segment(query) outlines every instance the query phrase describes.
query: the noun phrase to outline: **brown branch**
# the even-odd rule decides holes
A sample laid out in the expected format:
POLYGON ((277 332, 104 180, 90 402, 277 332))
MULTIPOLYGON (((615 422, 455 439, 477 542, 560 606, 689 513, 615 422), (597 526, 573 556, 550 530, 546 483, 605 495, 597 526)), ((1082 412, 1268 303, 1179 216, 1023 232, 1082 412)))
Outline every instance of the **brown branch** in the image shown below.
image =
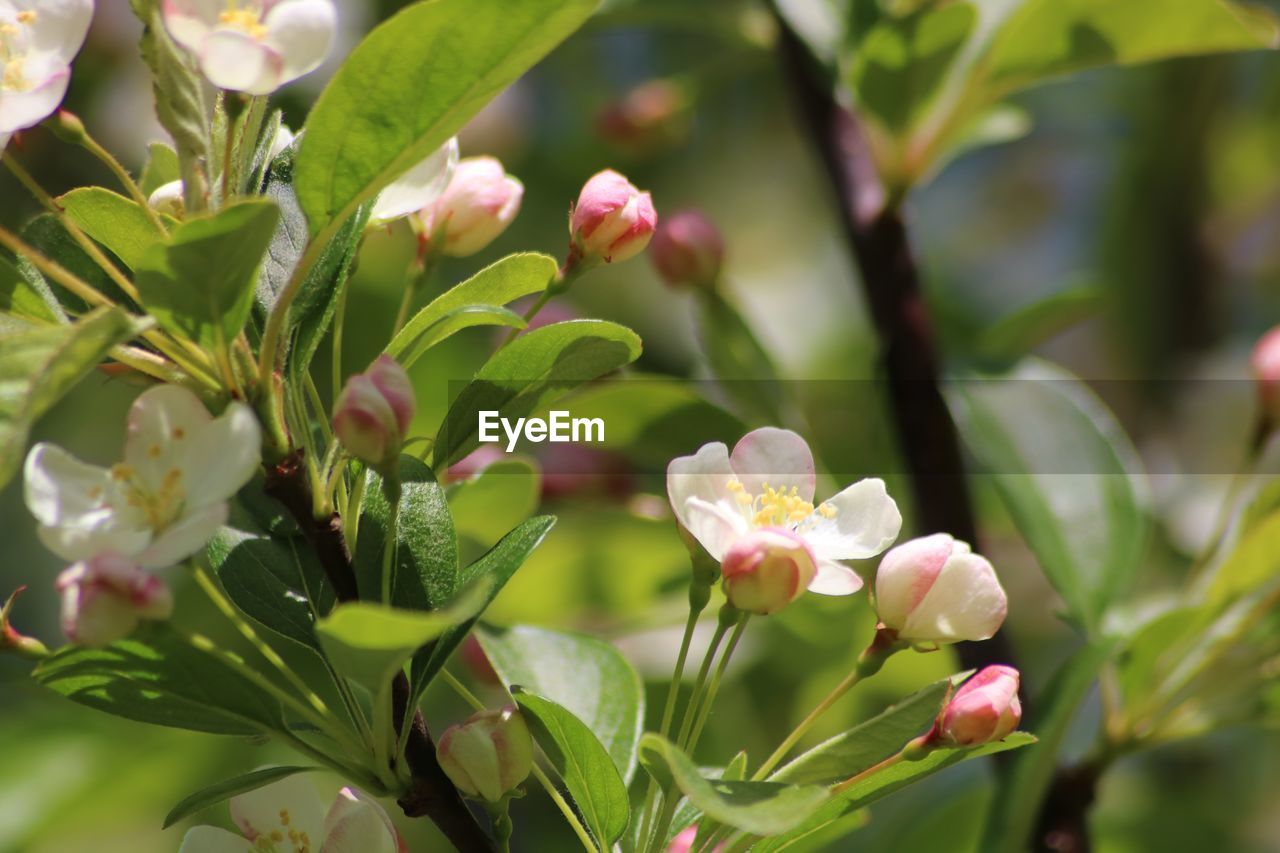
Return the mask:
MULTIPOLYGON (((414 716, 407 743, 405 757, 412 775, 413 787, 398 803, 408 817, 428 817, 461 853, 488 853, 494 846, 438 763, 434 744, 421 712, 414 708, 414 716)), ((339 601, 353 601, 359 598, 353 563, 343 534, 341 520, 335 512, 326 518, 315 519, 311 494, 300 450, 268 469, 265 491, 287 509, 314 550, 339 601)), ((401 671, 393 682, 393 723, 397 732, 401 730, 409 706, 410 688, 407 677, 401 671)))

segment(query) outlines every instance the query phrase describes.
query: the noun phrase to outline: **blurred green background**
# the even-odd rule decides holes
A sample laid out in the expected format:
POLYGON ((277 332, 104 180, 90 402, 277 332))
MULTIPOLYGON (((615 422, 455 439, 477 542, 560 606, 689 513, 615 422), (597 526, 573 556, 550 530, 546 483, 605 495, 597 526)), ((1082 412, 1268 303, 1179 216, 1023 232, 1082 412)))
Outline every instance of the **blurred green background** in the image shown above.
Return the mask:
MULTIPOLYGON (((1280 63, 1270 55, 1192 60, 1084 75, 1018 99, 1035 119, 1027 139, 965 156, 912 198, 907 209, 947 352, 962 357, 978 331, 1021 307, 1075 288, 1097 294, 1095 315, 1044 345, 1042 353, 1097 383, 1147 458, 1161 524, 1141 580, 1147 591, 1172 587, 1213 520, 1213 503, 1242 448, 1252 390, 1246 380, 1248 347, 1280 314, 1280 63)), ((494 153, 527 185, 523 209, 514 226, 479 257, 447 263, 440 279, 451 283, 510 251, 533 249, 563 255, 567 210, 585 177, 610 165, 653 193, 660 214, 697 206, 718 221, 728 240, 728 294, 792 380, 858 380, 875 374, 875 346, 823 173, 797 126, 761 10, 732 0, 649 0, 605 13, 483 113, 462 135, 463 154, 494 153), (618 139, 600 115, 633 87, 657 77, 671 80, 689 100, 651 132, 618 139)), ((176 801, 198 787, 289 755, 276 747, 148 727, 106 717, 45 694, 28 679, 26 662, 0 656, 0 851, 175 851, 186 824, 161 833, 160 819, 176 801)), ((665 507, 659 457, 692 451, 703 438, 736 439, 733 419, 708 420, 697 429, 668 429, 593 465, 630 472, 610 489, 572 478, 542 500, 561 522, 492 608, 491 620, 588 629, 613 639, 650 678, 652 707, 678 645, 687 559, 665 507)), ((1127 760, 1106 778, 1093 817, 1099 851, 1280 851, 1280 737, 1243 729, 1127 760)), ((807 597, 775 618, 757 620, 731 670, 699 759, 713 765, 743 748, 758 756, 843 674, 873 628, 865 600, 807 597)), ((126 3, 106 2, 78 64, 67 105, 126 163, 138 168, 147 143, 159 137, 126 3)), ((683 378, 706 377, 691 297, 664 288, 642 259, 593 273, 561 306, 572 314, 604 317, 634 327, 646 344, 637 372, 683 378)), ((955 768, 884 802, 868 827, 831 850, 965 851, 975 848, 976 815, 989 792, 986 768, 975 762, 955 768)), ((1009 633, 1031 693, 1070 649, 1073 634, 1054 618, 1055 598, 981 479, 974 480, 988 550, 1010 594, 1009 633)), ((59 637, 53 577, 62 566, 38 544, 16 481, 0 493, 0 594, 29 583, 15 625, 52 643, 59 637)), ((370 238, 351 291, 343 371, 359 370, 382 348, 413 246, 405 229, 370 238)), ((825 457, 845 473, 879 473, 904 505, 908 495, 876 407, 834 406, 803 382, 796 386, 825 457)), ((94 375, 40 423, 35 439, 56 441, 95 463, 115 459, 134 385, 94 375)), ((950 651, 901 657, 825 719, 813 739, 833 733, 957 667, 950 651)), ((473 329, 416 366, 421 432, 431 434, 450 393, 493 345, 489 332, 473 329)), ((112 181, 96 163, 37 128, 12 148, 51 192, 112 181)), ((572 838, 536 793, 516 806, 517 850, 571 850, 572 838)), ((328 72, 323 69, 275 98, 296 129, 328 72)), ((12 228, 37 210, 6 173, 0 176, 0 223, 12 228)), ((394 6, 343 0, 347 45, 394 6)), ((435 690, 426 701, 427 718, 439 729, 466 714, 454 697, 435 690)), ((402 822, 412 849, 437 849, 429 826, 402 822)), ((1073 750, 1086 748, 1097 710, 1085 710, 1073 750)), ((329 389, 328 356, 320 356, 318 385, 329 389)), ((214 808, 197 821, 226 822, 225 809, 214 808)), ((483 516, 473 522, 477 540, 488 532, 483 516)), ((660 396, 647 382, 636 394, 660 396)))

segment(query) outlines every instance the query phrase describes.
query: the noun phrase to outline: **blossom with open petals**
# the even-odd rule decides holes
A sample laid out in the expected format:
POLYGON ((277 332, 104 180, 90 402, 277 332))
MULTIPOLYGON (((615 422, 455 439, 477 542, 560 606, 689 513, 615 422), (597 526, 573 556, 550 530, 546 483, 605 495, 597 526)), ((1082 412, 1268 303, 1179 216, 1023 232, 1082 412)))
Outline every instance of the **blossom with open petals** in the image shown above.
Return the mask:
POLYGON ((326 814, 321 800, 309 782, 302 775, 295 775, 230 799, 230 813, 241 834, 210 826, 194 826, 184 837, 179 853, 261 853, 265 851, 306 851, 310 853, 406 853, 407 849, 386 812, 375 800, 357 789, 343 787, 326 814))
POLYGON ((434 204, 446 190, 458 165, 459 149, 457 138, 453 137, 421 161, 406 171, 382 190, 374 204, 369 221, 370 228, 383 225, 418 212, 434 204))
POLYGON ((71 63, 84 42, 93 14, 93 0, 0 0, 0 152, 14 132, 36 125, 54 112, 63 100, 71 75, 71 63))
POLYGON ((744 435, 731 452, 720 442, 704 445, 695 455, 677 458, 669 464, 667 476, 668 497, 680 523, 716 561, 723 561, 737 542, 758 530, 775 530, 801 541, 813 558, 813 574, 805 585, 810 591, 830 595, 849 595, 863 586, 857 574, 838 561, 874 557, 895 540, 901 525, 901 513, 880 479, 863 479, 816 506, 813 502, 816 478, 813 457, 806 442, 793 431, 763 427, 744 435))
POLYGON ((85 646, 102 647, 130 635, 141 620, 163 620, 170 617, 173 607, 172 595, 163 581, 141 569, 133 560, 106 551, 88 560, 75 563, 59 575, 57 584, 62 600, 61 625, 69 641, 85 646))
POLYGON ((249 406, 233 401, 219 418, 213 418, 193 393, 176 385, 159 385, 140 394, 129 411, 123 461, 108 469, 84 463, 55 445, 39 443, 29 453, 24 467, 26 504, 39 523, 38 534, 45 546, 62 558, 77 562, 110 552, 133 560, 143 568, 164 568, 200 551, 228 516, 228 500, 250 479, 260 463, 260 427, 249 406))
POLYGON ((211 83, 219 88, 256 95, 266 95, 317 68, 326 57, 334 40, 337 18, 333 0, 162 0, 162 15, 166 28, 174 40, 194 55, 201 71, 211 83))

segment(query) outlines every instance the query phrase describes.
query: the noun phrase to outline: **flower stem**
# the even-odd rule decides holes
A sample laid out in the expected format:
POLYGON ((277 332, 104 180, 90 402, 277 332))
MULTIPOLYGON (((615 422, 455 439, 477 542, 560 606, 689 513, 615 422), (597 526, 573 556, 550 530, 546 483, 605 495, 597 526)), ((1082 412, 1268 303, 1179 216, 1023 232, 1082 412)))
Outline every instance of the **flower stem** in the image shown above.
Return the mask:
MULTIPOLYGON (((534 763, 532 770, 534 776, 561 812, 578 838, 589 853, 596 853, 598 848, 572 808, 542 769, 534 763)), ((487 706, 447 669, 441 669, 439 675, 462 699, 479 712, 487 706)))
POLYGON ((687 743, 684 748, 690 755, 694 753, 702 731, 708 718, 723 676, 749 621, 750 614, 742 613, 710 683, 705 697, 701 704, 697 718, 687 743))
POLYGON ((410 269, 409 283, 404 292, 391 331, 391 338, 395 338, 409 318, 409 314, 417 294, 431 282, 438 266, 439 252, 431 248, 427 248, 422 256, 414 259, 410 269))
POLYGON ((132 198, 142 209, 154 227, 162 234, 168 234, 168 230, 164 222, 150 205, 147 197, 129 173, 114 156, 85 130, 80 135, 78 144, 104 164, 120 182, 132 198))

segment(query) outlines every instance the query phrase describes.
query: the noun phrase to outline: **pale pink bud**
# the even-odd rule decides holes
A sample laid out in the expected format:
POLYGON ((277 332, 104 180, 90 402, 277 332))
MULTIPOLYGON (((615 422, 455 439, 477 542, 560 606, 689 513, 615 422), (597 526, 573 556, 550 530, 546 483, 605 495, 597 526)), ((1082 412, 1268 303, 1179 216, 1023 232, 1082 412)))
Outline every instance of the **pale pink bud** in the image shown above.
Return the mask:
POLYGON ((984 668, 963 684, 941 712, 936 723, 937 739, 943 743, 960 746, 978 745, 1002 739, 1016 729, 1021 719, 1021 706, 1018 694, 1020 677, 1016 668, 1000 665, 992 665, 984 668))
POLYGON ((516 789, 531 773, 533 761, 533 742, 526 724, 516 706, 508 706, 501 709, 478 712, 463 722, 445 730, 437 744, 437 757, 441 766, 461 793, 494 804, 516 789))
POLYGON ((657 216, 650 194, 639 190, 622 175, 612 170, 605 170, 595 175, 584 185, 571 216, 570 228, 576 250, 584 257, 612 262, 626 260, 641 252, 650 241, 657 223, 657 216))
POLYGON ((59 575, 56 586, 62 597, 61 627, 69 640, 82 646, 101 647, 126 637, 134 631, 140 620, 163 620, 170 617, 173 607, 172 596, 167 586, 158 578, 144 571, 134 561, 109 552, 72 565, 59 575))
POLYGON ((597 123, 600 134, 613 143, 635 150, 653 149, 678 142, 686 136, 690 128, 690 99, 684 87, 671 80, 659 79, 645 82, 628 91, 623 97, 606 107, 599 115, 597 123))
POLYGON ((708 218, 699 212, 691 210, 681 212, 664 219, 655 232, 650 255, 656 269, 667 284, 677 287, 714 285, 719 277, 724 255, 724 244, 720 232, 708 218))
POLYGON ((395 360, 382 354, 366 372, 349 377, 335 406, 333 421, 334 432, 347 450, 355 457, 375 466, 385 466, 396 459, 413 417, 415 404, 413 388, 405 371, 395 360))
POLYGON ((816 559, 808 544, 794 532, 781 528, 761 528, 752 531, 733 542, 723 556, 721 570, 726 598, 736 608, 748 613, 769 614, 778 611, 804 593, 816 574, 816 559))
POLYGON ((1254 347, 1251 357, 1251 365, 1257 385, 1262 418, 1270 424, 1280 423, 1280 326, 1277 326, 1262 336, 1254 347))
POLYGON ((881 623, 901 640, 923 644, 981 640, 991 637, 1004 621, 1007 609, 1006 596, 990 563, 984 558, 971 552, 969 545, 945 533, 915 539, 891 549, 883 558, 877 572, 875 586, 875 606, 881 623))
POLYGON ((455 257, 469 256, 483 249, 505 230, 518 213, 524 192, 523 184, 517 179, 506 174, 500 161, 488 156, 460 159, 446 189, 439 199, 419 213, 424 236, 429 240, 439 237, 442 241, 440 248, 444 254, 455 257))

